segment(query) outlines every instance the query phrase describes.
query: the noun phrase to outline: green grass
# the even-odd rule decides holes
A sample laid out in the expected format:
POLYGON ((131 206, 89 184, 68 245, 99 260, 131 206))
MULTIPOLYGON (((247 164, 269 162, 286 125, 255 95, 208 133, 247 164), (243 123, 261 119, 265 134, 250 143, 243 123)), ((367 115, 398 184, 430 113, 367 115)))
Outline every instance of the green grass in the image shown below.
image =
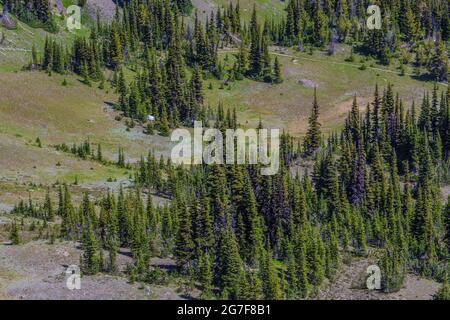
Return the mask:
MULTIPOLYGON (((88 16, 82 15, 82 29, 71 32, 67 30, 65 17, 55 16, 56 21, 59 27, 59 33, 49 33, 40 28, 33 28, 23 22, 17 20, 17 28, 13 30, 2 28, 6 41, 0 48, 0 71, 6 72, 11 71, 16 71, 21 69, 28 64, 31 58, 31 49, 34 44, 38 53, 42 53, 46 37, 48 36, 58 41, 70 44, 76 36, 88 36, 90 32, 89 30, 89 26, 92 22, 88 16)), ((2 9, 0 5, 0 10, 2 9)))
POLYGON ((62 0, 62 3, 65 8, 66 8, 71 5, 79 3, 77 2, 79 1, 71 0, 62 0))
MULTIPOLYGON (((432 89, 433 83, 416 80, 409 76, 401 76, 393 72, 396 68, 373 65, 373 67, 387 70, 375 70, 368 68, 364 71, 359 69, 361 57, 356 56, 356 63, 348 63, 344 61, 350 49, 345 46, 339 46, 337 56, 329 57, 322 52, 317 51, 312 55, 285 50, 285 54, 292 55, 296 58, 279 56, 283 71, 284 82, 276 86, 247 79, 229 84, 224 89, 220 89, 220 82, 215 80, 207 80, 205 84, 206 103, 215 108, 220 100, 225 107, 236 108, 238 112, 238 120, 246 127, 256 127, 260 117, 266 126, 284 129, 297 136, 301 136, 305 134, 313 96, 313 88, 300 84, 299 80, 307 80, 317 86, 321 114, 320 119, 324 133, 333 131, 341 126, 351 106, 353 97, 356 93, 361 111, 365 110, 367 103, 372 101, 373 91, 377 82, 382 89, 389 83, 394 84, 394 89, 406 103, 406 107, 410 107, 410 103, 414 100, 420 104, 423 92, 432 89), (213 83, 213 90, 208 89, 209 82, 213 83)), ((228 69, 233 65, 233 53, 222 52, 220 57, 229 56, 228 69)), ((375 62, 369 62, 368 66, 375 62)))
MULTIPOLYGON (((113 161, 117 159, 118 147, 124 147, 127 160, 135 162, 151 148, 158 154, 169 155, 171 145, 168 138, 144 135, 141 127, 127 131, 123 123, 114 120, 116 113, 105 107, 105 102, 117 102, 117 96, 109 87, 109 92, 96 89, 97 83, 88 88, 74 75, 57 75, 49 76, 42 72, 26 72, 18 71, 30 60, 30 53, 16 50, 31 50, 33 43, 38 50, 42 50, 47 33, 41 29, 34 29, 20 22, 16 30, 5 30, 6 44, 0 50, 0 121, 0 149, 2 153, 0 160, 0 189, 5 190, 2 180, 48 184, 56 181, 72 183, 77 179, 80 184, 102 181, 112 178, 126 177, 129 171, 111 166, 107 166, 91 161, 83 161, 69 154, 56 152, 52 145, 63 143, 69 144, 82 142, 88 137, 92 143, 101 143, 104 157, 113 161), (36 137, 40 137, 44 148, 37 148, 34 143, 36 137), (69 86, 60 85, 65 77, 69 86)), ((412 100, 419 102, 425 90, 431 90, 433 84, 396 74, 398 64, 394 63, 388 67, 376 65, 375 61, 368 60, 355 54, 355 63, 344 62, 351 52, 348 46, 338 46, 337 55, 330 57, 318 49, 311 55, 277 48, 283 72, 284 82, 277 86, 245 79, 231 84, 220 90, 221 81, 206 78, 204 86, 206 104, 215 108, 221 101, 226 108, 237 108, 239 122, 245 127, 256 127, 260 117, 266 127, 285 129, 297 137, 305 134, 313 96, 313 87, 300 84, 299 80, 306 80, 317 85, 321 115, 320 120, 324 132, 334 131, 341 126, 351 106, 353 95, 357 95, 361 111, 371 100, 376 82, 382 88, 390 82, 409 107, 412 100), (369 67, 365 70, 358 69, 363 62, 369 67), (212 90, 207 89, 210 82, 214 85, 212 90), (374 71, 371 66, 383 69, 374 71)), ((254 2, 261 13, 272 14, 283 10, 286 2, 262 0, 258 1, 240 0, 243 19, 249 19, 254 2)), ((62 29, 59 33, 51 36, 61 41, 69 42, 77 35, 88 35, 88 28, 83 29, 73 34, 62 29)), ((220 52, 221 60, 228 54, 227 69, 233 66, 234 52, 220 52)), ((132 81, 134 72, 124 67, 126 81, 132 81)), ((215 0, 220 4, 228 4, 228 0, 215 0)), ((68 5, 70 1, 64 1, 64 5, 68 5)))
POLYGON ((72 182, 78 177, 79 182, 104 181, 110 177, 122 177, 127 175, 126 171, 112 166, 105 166, 93 161, 81 160, 71 155, 56 151, 52 146, 56 144, 65 143, 69 145, 81 142, 88 138, 93 143, 101 143, 104 158, 116 162, 118 147, 124 148, 127 161, 136 162, 142 155, 146 155, 151 148, 158 154, 168 154, 171 146, 169 139, 158 136, 148 136, 143 133, 143 129, 139 127, 126 131, 125 123, 114 120, 116 112, 106 108, 105 102, 115 102, 117 95, 96 89, 96 83, 91 87, 82 84, 77 77, 56 75, 50 77, 42 72, 1 72, 0 77, 0 86, 2 90, 0 97, 0 148, 4 156, 0 157, 1 179, 16 179, 38 183, 52 183, 58 180, 72 182), (40 137, 44 148, 37 148, 34 142, 36 137, 40 137), (60 85, 65 77, 68 82, 67 88, 60 85))

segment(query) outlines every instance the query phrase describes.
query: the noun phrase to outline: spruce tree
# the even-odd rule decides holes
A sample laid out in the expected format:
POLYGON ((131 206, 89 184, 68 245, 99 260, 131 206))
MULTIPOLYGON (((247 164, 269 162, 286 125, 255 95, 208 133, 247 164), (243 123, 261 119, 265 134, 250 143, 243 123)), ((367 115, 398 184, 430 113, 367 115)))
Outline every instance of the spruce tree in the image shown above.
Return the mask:
POLYGON ((277 84, 282 83, 283 81, 281 70, 281 66, 279 62, 278 57, 275 57, 275 61, 273 67, 273 82, 277 84))
POLYGON ((450 300, 450 286, 448 282, 448 274, 446 273, 444 277, 443 283, 440 289, 439 290, 433 297, 434 300, 450 300))
POLYGON ((81 268, 82 272, 87 275, 94 275, 100 271, 102 263, 100 256, 98 242, 94 233, 92 224, 89 220, 85 226, 83 234, 83 238, 82 245, 83 253, 80 258, 81 268))
POLYGON ((242 276, 242 263, 239 254, 237 242, 233 232, 230 229, 226 230, 222 230, 221 237, 219 244, 218 259, 218 274, 222 297, 230 299, 239 299, 240 288, 242 276))
POLYGON ((14 220, 12 224, 11 223, 9 239, 10 240, 12 245, 16 245, 20 244, 21 240, 20 237, 19 228, 15 220, 14 220))
POLYGON ((258 22, 257 18, 256 7, 254 6, 251 20, 250 25, 250 39, 251 43, 250 47, 249 66, 248 74, 252 77, 257 78, 261 75, 262 69, 261 43, 261 36, 258 22))
POLYGON ((178 267, 183 271, 189 270, 192 266, 194 250, 194 243, 192 237, 192 219, 191 214, 186 204, 180 204, 180 210, 178 215, 179 219, 179 228, 176 242, 175 255, 177 262, 178 267))
POLYGON ((51 199, 50 196, 50 190, 48 187, 45 199, 44 207, 45 215, 45 219, 48 221, 53 221, 54 219, 54 212, 51 199))
POLYGON ((320 127, 321 125, 318 120, 319 116, 319 106, 317 100, 317 92, 315 87, 314 92, 314 99, 311 114, 308 121, 309 125, 306 137, 304 143, 304 150, 306 155, 312 155, 319 149, 321 142, 321 134, 320 127))

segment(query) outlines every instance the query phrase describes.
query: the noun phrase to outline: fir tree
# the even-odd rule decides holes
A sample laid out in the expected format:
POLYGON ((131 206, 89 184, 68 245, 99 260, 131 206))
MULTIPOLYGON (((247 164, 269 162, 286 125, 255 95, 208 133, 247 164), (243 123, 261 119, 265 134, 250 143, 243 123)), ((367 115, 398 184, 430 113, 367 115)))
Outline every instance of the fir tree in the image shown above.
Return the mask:
POLYGON ((309 118, 309 125, 306 137, 304 143, 304 149, 306 155, 312 155, 319 149, 321 142, 321 137, 320 124, 318 120, 319 116, 319 106, 317 100, 317 93, 315 87, 314 92, 314 99, 311 114, 309 118))
POLYGON ((19 228, 15 220, 14 220, 11 226, 10 232, 9 239, 10 240, 12 245, 16 245, 20 244, 21 241, 19 232, 19 228))
POLYGON ((47 189, 44 206, 45 215, 45 219, 48 221, 53 221, 54 219, 54 212, 51 199, 50 196, 50 191, 51 190, 47 189))
POLYGON ((283 81, 281 70, 281 66, 279 62, 278 57, 275 57, 275 60, 273 68, 273 82, 277 84, 282 83, 283 81))
POLYGON ((433 297, 434 300, 450 300, 450 287, 448 281, 448 277, 447 272, 444 277, 443 283, 441 288, 439 290, 433 297))
POLYGON ((82 272, 87 275, 94 275, 100 271, 102 263, 100 256, 98 242, 94 233, 92 223, 88 221, 83 234, 83 239, 82 243, 83 253, 80 258, 81 268, 82 272))

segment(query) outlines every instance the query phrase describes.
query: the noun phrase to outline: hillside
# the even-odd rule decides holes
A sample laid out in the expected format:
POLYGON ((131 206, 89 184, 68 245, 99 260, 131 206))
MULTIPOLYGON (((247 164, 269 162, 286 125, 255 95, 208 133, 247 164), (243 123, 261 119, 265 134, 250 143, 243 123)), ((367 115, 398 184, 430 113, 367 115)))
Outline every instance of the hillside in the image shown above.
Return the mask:
POLYGON ((82 10, 82 29, 70 33, 60 12, 77 0, 40 0, 32 3, 3 0, 11 6, 8 17, 16 22, 16 28, 0 28, 0 299, 132 299, 333 300, 450 299, 447 292, 450 248, 450 92, 448 86, 450 25, 444 0, 424 0, 420 7, 415 2, 383 3, 383 11, 391 14, 379 31, 366 28, 365 2, 250 0, 231 1, 227 0, 120 1, 118 11, 113 0, 87 1, 82 10), (270 160, 280 156, 275 173, 267 176, 260 170, 264 163, 180 165, 172 158, 171 134, 177 129, 193 130, 193 121, 202 121, 206 129, 217 129, 215 138, 229 129, 279 129, 283 134, 270 160), (67 291, 65 269, 75 263, 83 273, 81 290, 67 291), (373 291, 366 288, 368 265, 380 267, 380 287, 373 291))

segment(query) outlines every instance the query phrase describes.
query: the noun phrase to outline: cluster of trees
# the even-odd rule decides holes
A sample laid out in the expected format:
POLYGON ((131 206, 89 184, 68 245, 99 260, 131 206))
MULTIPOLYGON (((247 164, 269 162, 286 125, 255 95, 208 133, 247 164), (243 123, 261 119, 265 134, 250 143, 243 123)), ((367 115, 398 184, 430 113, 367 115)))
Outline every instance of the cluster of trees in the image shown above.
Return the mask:
MULTIPOLYGON (((104 88, 104 68, 114 69, 114 76, 111 82, 119 94, 118 108, 128 117, 142 121, 146 120, 147 115, 152 115, 157 119, 156 128, 162 135, 167 135, 172 127, 177 127, 180 123, 190 126, 194 120, 205 119, 202 89, 203 79, 213 76, 219 79, 226 77, 225 83, 247 77, 276 84, 283 81, 280 63, 276 57, 273 62, 269 50, 269 44, 288 44, 301 43, 314 46, 334 45, 335 41, 349 41, 359 46, 362 51, 377 57, 384 63, 389 63, 390 57, 400 49, 400 41, 410 41, 410 48, 403 49, 404 56, 403 63, 409 63, 411 51, 415 53, 415 64, 419 75, 421 67, 427 67, 432 77, 439 81, 446 81, 448 77, 448 57, 445 42, 448 37, 448 15, 444 15, 446 3, 433 5, 426 2, 416 12, 407 1, 401 1, 395 5, 381 3, 384 21, 382 30, 365 30, 365 3, 361 1, 309 1, 291 0, 287 6, 287 18, 279 21, 265 21, 262 28, 255 7, 249 25, 241 24, 239 4, 213 12, 203 25, 196 16, 192 26, 184 21, 180 7, 186 7, 184 2, 174 6, 164 0, 140 1, 123 1, 123 15, 117 14, 111 23, 97 22, 92 28, 89 39, 78 37, 70 48, 50 39, 46 40, 43 57, 39 60, 34 47, 32 51, 32 65, 46 70, 62 73, 70 71, 81 75, 86 83, 90 85, 92 80, 101 82, 99 87, 104 88), (218 54, 219 48, 230 44, 240 46, 230 70, 226 70, 218 54), (135 78, 128 84, 121 70, 125 64, 136 72, 135 78), (417 36, 408 36, 407 32, 416 29, 417 36), (413 28, 409 25, 417 23, 421 27, 413 28), (429 19, 435 22, 430 25, 429 19)), ((147 132, 152 133, 155 127, 150 124, 147 132)))
MULTIPOLYGON (((441 264, 448 256, 448 245, 444 241, 448 235, 448 206, 444 211, 438 172, 441 166, 449 167, 449 91, 442 93, 439 98, 437 87, 434 88, 431 100, 425 94, 420 115, 416 117, 414 104, 406 113, 401 99, 395 95, 390 84, 380 97, 376 87, 373 105, 367 105, 366 113, 362 115, 355 100, 340 137, 331 137, 323 150, 316 150, 317 154, 313 175, 314 186, 319 197, 330 200, 339 196, 336 192, 345 193, 350 205, 354 207, 362 216, 365 223, 365 234, 368 244, 386 249, 386 256, 379 262, 383 272, 383 286, 386 291, 396 290, 401 287, 406 270, 411 270, 428 276, 443 277, 446 266, 441 264), (339 160, 334 153, 337 148, 339 152, 339 160)), ((335 209, 339 205, 331 203, 331 207, 335 209)))
POLYGON ((314 101, 310 127, 303 150, 296 150, 289 138, 285 138, 281 154, 313 156, 315 164, 311 175, 292 177, 288 169, 289 160, 285 161, 282 171, 274 177, 259 177, 257 168, 236 166, 213 166, 194 170, 193 177, 187 177, 183 171, 173 171, 169 163, 165 167, 151 158, 140 170, 139 181, 173 198, 177 204, 179 225, 174 251, 179 266, 187 275, 207 273, 207 277, 199 279, 207 293, 215 292, 223 297, 242 298, 274 298, 304 297, 313 292, 325 277, 332 279, 345 254, 366 255, 369 245, 385 252, 379 263, 383 273, 383 290, 389 292, 401 288, 406 272, 410 271, 442 279, 448 267, 444 262, 448 257, 450 228, 449 217, 450 202, 445 206, 441 194, 437 168, 448 165, 449 145, 440 141, 448 141, 449 123, 449 92, 442 92, 440 98, 436 86, 430 99, 425 94, 421 114, 417 117, 414 106, 405 112, 402 102, 389 85, 380 96, 376 87, 373 105, 368 105, 365 114, 360 113, 356 100, 340 135, 334 134, 324 143, 321 138, 318 122, 318 101, 314 101), (188 201, 186 194, 197 200, 193 203, 188 201), (162 176, 167 176, 166 185, 160 181, 162 176))
POLYGON ((152 133, 155 128, 163 135, 167 135, 172 127, 176 127, 181 123, 189 126, 195 120, 204 120, 206 112, 203 105, 202 80, 212 76, 227 82, 249 77, 259 81, 282 83, 281 66, 277 57, 273 62, 268 48, 270 44, 300 44, 316 46, 334 45, 336 41, 350 42, 359 46, 362 51, 377 57, 384 63, 389 63, 390 57, 400 49, 400 41, 409 41, 410 47, 403 49, 402 63, 410 63, 411 51, 415 53, 414 64, 419 75, 421 67, 427 67, 433 78, 440 81, 448 80, 448 57, 445 42, 448 37, 448 17, 445 13, 446 3, 431 4, 426 1, 416 10, 406 1, 380 4, 384 21, 382 30, 365 30, 366 4, 362 1, 322 1, 291 0, 287 6, 287 18, 278 21, 266 20, 261 28, 255 7, 249 25, 242 24, 239 3, 234 6, 231 2, 227 8, 219 8, 202 24, 196 16, 192 26, 185 22, 180 9, 190 6, 183 1, 172 6, 169 1, 154 0, 150 1, 122 1, 123 15, 117 14, 111 23, 97 22, 92 28, 90 38, 76 38, 71 48, 50 39, 46 40, 43 57, 39 60, 34 47, 32 51, 32 66, 59 73, 72 72, 80 74, 88 85, 93 81, 100 81, 99 87, 104 88, 104 67, 115 70, 111 84, 119 94, 118 108, 128 117, 142 121, 146 120, 147 115, 153 115, 158 122, 149 125, 147 132, 152 133), (239 50, 230 69, 226 71, 218 53, 219 48, 229 44, 238 46, 239 50), (136 71, 135 79, 127 83, 122 71, 124 64, 136 71), (414 36, 408 35, 412 30, 416 32, 414 36))
MULTIPOLYGON (((220 8, 210 14, 203 26, 196 17, 192 26, 184 21, 183 15, 190 11, 191 5, 190 1, 149 0, 119 1, 124 10, 121 16, 118 11, 112 22, 106 24, 98 22, 93 26, 90 41, 78 39, 74 45, 73 52, 57 53, 69 61, 64 69, 73 71, 96 80, 102 80, 101 67, 116 68, 125 63, 135 67, 147 67, 144 51, 154 49, 158 53, 160 65, 164 59, 167 75, 161 72, 163 84, 168 88, 175 86, 184 90, 184 104, 188 104, 187 82, 185 72, 186 66, 193 68, 198 65, 204 73, 221 79, 224 75, 223 65, 218 56, 218 48, 228 45, 242 46, 236 58, 235 69, 227 78, 234 80, 247 76, 257 80, 278 83, 282 80, 278 61, 272 64, 268 48, 270 44, 297 46, 300 50, 307 46, 330 47, 329 51, 333 54, 336 42, 345 42, 353 45, 363 53, 376 57, 381 63, 389 64, 392 57, 401 57, 402 63, 410 63, 409 55, 415 55, 414 65, 418 74, 424 66, 436 81, 448 81, 448 64, 449 16, 448 2, 443 0, 435 1, 380 1, 376 4, 381 8, 382 26, 380 30, 368 29, 366 25, 367 16, 366 9, 370 3, 364 0, 339 0, 335 1, 291 0, 287 4, 285 17, 265 20, 262 27, 257 18, 255 9, 249 25, 242 23, 239 2, 234 7, 231 1, 228 7, 220 8)), ((44 7, 48 0, 33 1, 31 8, 44 7)), ((9 0, 14 8, 25 7, 25 1, 9 0)), ((51 65, 58 73, 62 69, 51 65)), ((47 62, 51 53, 45 52, 47 62)), ((44 19, 45 14, 39 13, 40 19, 44 19)), ((37 12, 47 12, 43 9, 37 12)))
POLYGON ((66 143, 63 143, 55 146, 55 149, 58 151, 69 153, 69 152, 78 157, 82 159, 87 159, 88 157, 101 161, 103 158, 101 150, 101 146, 99 143, 97 151, 97 155, 94 155, 94 151, 89 140, 85 140, 85 141, 78 145, 74 142, 70 148, 66 143))
POLYGON ((55 214, 50 196, 50 189, 47 189, 47 191, 44 203, 41 205, 34 203, 30 196, 27 202, 21 200, 18 204, 14 206, 13 210, 10 212, 13 214, 20 215, 23 217, 28 217, 40 219, 45 221, 50 222, 54 221, 55 214))
POLYGON ((267 26, 262 32, 257 20, 256 10, 247 36, 241 33, 239 6, 230 5, 227 10, 218 9, 215 15, 214 11, 204 25, 196 18, 192 27, 183 20, 179 7, 186 7, 185 0, 174 6, 170 1, 161 0, 143 1, 123 1, 123 15, 118 15, 109 23, 102 23, 98 17, 96 24, 92 27, 89 38, 77 37, 70 48, 50 38, 46 39, 42 58, 38 57, 35 47, 32 51, 31 67, 59 73, 73 72, 82 76, 85 83, 91 85, 91 81, 99 81, 102 89, 105 81, 103 71, 105 67, 114 70, 111 84, 119 94, 118 108, 128 117, 142 121, 146 120, 147 115, 153 115, 157 120, 157 129, 164 135, 168 134, 169 128, 178 126, 179 122, 189 126, 195 120, 205 119, 202 88, 203 78, 214 77, 228 82, 241 79, 245 76, 275 84, 282 82, 281 65, 277 58, 272 64, 268 48, 269 42, 269 35, 267 26), (241 42, 241 48, 232 67, 227 71, 218 55, 218 48, 230 42, 241 42), (137 73, 134 79, 128 84, 121 68, 126 65, 137 73))
MULTIPOLYGON (((409 44, 411 51, 421 54, 421 47, 428 46, 432 49, 431 55, 432 59, 439 59, 440 64, 448 64, 448 58, 441 53, 447 51, 446 44, 450 36, 449 11, 448 1, 416 1, 404 0, 371 2, 363 0, 328 0, 324 1, 306 0, 290 0, 287 6, 287 16, 279 21, 273 21, 269 22, 271 38, 274 42, 291 46, 296 45, 302 48, 306 45, 321 47, 339 42, 350 43, 359 47, 362 51, 379 59, 382 63, 389 64, 390 57, 400 50, 401 42, 405 42, 409 44), (382 29, 367 29, 366 22, 368 16, 366 10, 372 3, 377 5, 381 8, 382 29)), ((445 74, 444 70, 430 70, 433 77, 439 81, 446 81, 448 77, 448 65, 445 74)), ((431 68, 434 63, 430 61, 426 66, 431 68)))
MULTIPOLYGON (((55 212, 62 218, 61 233, 62 238, 81 240, 84 248, 83 269, 87 273, 114 269, 118 247, 130 247, 135 263, 128 270, 135 280, 155 281, 155 269, 149 261, 155 255, 175 257, 180 274, 201 287, 203 298, 278 299, 308 297, 313 295, 326 278, 333 279, 347 255, 366 256, 370 250, 378 250, 383 254, 378 264, 382 271, 382 285, 385 292, 395 291, 402 286, 407 271, 443 280, 445 276, 450 246, 450 201, 442 199, 437 168, 449 165, 450 91, 440 92, 436 86, 430 97, 424 96, 421 112, 417 116, 414 105, 408 111, 389 84, 382 92, 376 86, 373 102, 367 105, 365 113, 360 112, 356 98, 345 122, 344 130, 323 140, 320 130, 318 99, 314 99, 309 129, 304 145, 296 144, 292 137, 283 133, 281 144, 282 164, 279 173, 273 176, 260 176, 259 165, 218 165, 186 167, 174 165, 162 158, 158 161, 152 153, 136 167, 135 188, 126 192, 122 190, 115 196, 109 193, 94 203, 87 194, 76 210, 67 186, 59 190, 59 205, 55 212), (314 162, 310 173, 292 175, 290 165, 300 157, 307 157, 314 162), (151 191, 171 200, 167 205, 157 207, 153 206, 151 191), (110 252, 107 259, 102 256, 104 251, 110 252)), ((224 129, 235 125, 230 117, 222 117, 216 126, 224 129)))
POLYGON ((51 10, 51 6, 49 0, 2 0, 2 4, 8 8, 8 10, 20 19, 36 27, 41 27, 50 32, 54 32, 58 31, 57 25, 52 15, 51 10))
MULTIPOLYGON (((113 164, 113 161, 109 161, 103 156, 102 147, 100 143, 96 144, 96 149, 93 145, 88 139, 79 144, 75 143, 70 147, 65 143, 58 144, 54 146, 56 150, 72 154, 77 157, 84 160, 88 159, 100 162, 104 164, 113 164)), ((125 168, 130 166, 126 163, 124 149, 119 146, 117 160, 115 163, 118 167, 125 168)))
MULTIPOLYGON (((356 96, 343 130, 324 139, 320 129, 320 104, 315 94, 306 138, 301 145, 287 134, 282 134, 281 149, 282 163, 279 173, 273 176, 260 176, 259 165, 197 166, 189 168, 174 165, 162 158, 158 162, 152 152, 141 160, 135 171, 135 188, 93 200, 86 194, 78 207, 74 206, 68 186, 59 188, 57 209, 53 209, 49 193, 43 206, 20 202, 13 212, 50 221, 59 215, 62 238, 81 241, 83 245, 82 268, 85 274, 116 270, 116 257, 120 246, 130 248, 135 261, 128 271, 135 280, 155 281, 155 269, 150 262, 152 255, 174 257, 181 275, 202 287, 203 298, 266 299, 302 298, 312 296, 326 278, 333 279, 346 255, 366 256, 370 247, 383 253, 380 263, 384 292, 401 288, 406 272, 411 271, 443 280, 449 256, 450 232, 450 203, 442 198, 440 187, 450 175, 450 128, 449 91, 440 93, 436 85, 431 95, 425 94, 418 114, 414 104, 408 109, 389 84, 381 93, 376 86, 373 102, 361 113, 356 96), (290 165, 300 157, 313 161, 312 167, 303 175, 292 175, 290 165), (158 207, 153 206, 151 192, 170 199, 168 204, 158 207)), ((110 23, 97 22, 88 39, 78 37, 70 48, 47 38, 42 59, 32 52, 32 64, 50 72, 74 72, 81 75, 88 85, 92 81, 104 81, 103 68, 114 70, 111 83, 119 95, 118 107, 128 117, 144 121, 149 114, 156 116, 155 129, 150 122, 148 132, 157 129, 163 136, 180 124, 191 125, 195 119, 222 130, 238 127, 235 111, 225 111, 220 104, 216 112, 204 106, 203 79, 207 77, 223 78, 225 71, 217 53, 220 46, 235 43, 239 46, 232 69, 228 70, 228 81, 249 77, 259 81, 281 83, 281 66, 276 58, 273 63, 268 49, 270 44, 309 45, 322 47, 336 40, 361 44, 362 49, 386 62, 402 40, 413 45, 418 66, 429 65, 435 80, 447 80, 448 59, 443 41, 448 41, 448 8, 446 1, 380 1, 384 19, 382 30, 364 30, 366 1, 352 0, 327 1, 291 0, 287 7, 287 18, 279 21, 266 21, 262 27, 254 10, 249 26, 241 25, 239 4, 213 13, 204 26, 195 18, 192 29, 181 16, 190 9, 190 1, 144 0, 120 1, 123 11, 110 23), (123 69, 124 64, 135 71, 136 77, 127 84, 123 69), (436 42, 426 42, 435 33, 436 42)), ((89 142, 71 147, 60 145, 61 150, 102 161, 101 148, 95 153, 89 142)), ((117 165, 125 167, 124 149, 120 148, 117 165)))
MULTIPOLYGON (((421 75, 421 68, 426 68, 434 80, 447 82, 449 69, 448 64, 449 10, 447 1, 409 1, 405 0, 393 1, 380 1, 373 3, 362 0, 317 1, 313 0, 289 0, 286 9, 286 16, 281 18, 272 18, 265 21, 263 30, 267 43, 288 46, 295 46, 300 50, 310 47, 328 48, 329 54, 334 54, 337 42, 351 44, 362 53, 376 58, 382 63, 388 65, 393 57, 399 57, 403 64, 411 63, 410 55, 415 55, 414 65, 416 74, 421 75), (368 16, 366 12, 367 7, 372 4, 379 5, 381 9, 382 29, 367 29, 366 22, 368 16)), ((237 32, 246 44, 255 37, 254 19, 248 29, 245 25, 237 32)))
MULTIPOLYGON (((278 60, 276 57, 274 65, 272 65, 268 47, 270 43, 269 36, 269 29, 266 23, 261 34, 256 11, 254 7, 249 29, 250 47, 248 67, 246 72, 251 78, 258 79, 262 79, 266 82, 272 82, 279 83, 282 81, 281 76, 280 65, 278 60)), ((239 65, 237 69, 239 73, 242 69, 246 70, 246 55, 245 50, 247 49, 241 47, 238 57, 239 65)))

